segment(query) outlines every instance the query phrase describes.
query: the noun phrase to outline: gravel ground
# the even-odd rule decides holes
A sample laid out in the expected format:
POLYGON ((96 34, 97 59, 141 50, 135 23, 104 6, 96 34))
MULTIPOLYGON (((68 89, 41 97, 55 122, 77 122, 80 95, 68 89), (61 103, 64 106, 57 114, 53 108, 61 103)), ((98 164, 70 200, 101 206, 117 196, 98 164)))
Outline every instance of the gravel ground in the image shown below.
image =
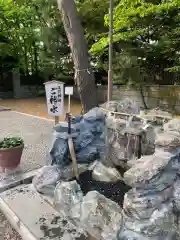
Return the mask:
POLYGON ((19 235, 10 225, 3 214, 0 211, 0 240, 22 240, 22 239, 19 235))
MULTIPOLYGON (((36 169, 46 164, 49 158, 49 149, 51 145, 52 141, 52 134, 53 122, 28 116, 11 111, 6 111, 4 112, 0 112, 0 137, 2 138, 8 136, 19 136, 23 138, 25 143, 25 147, 23 153, 20 169, 21 171, 25 172, 36 169)), ((0 211, 0 240, 21 240, 21 238, 15 230, 13 230, 3 214, 0 211)), ((0 173, 0 181, 8 176, 0 173)))
MULTIPOLYGON (((40 98, 21 99, 6 99, 0 100, 0 107, 3 106, 11 109, 12 110, 38 116, 47 118, 52 119, 52 117, 50 116, 48 116, 47 110, 47 106, 45 97, 38 97, 40 98)), ((72 115, 78 115, 80 114, 82 109, 80 101, 76 100, 72 98, 71 101, 71 111, 72 115)), ((63 100, 65 100, 65 104, 64 109, 65 109, 64 114, 60 119, 62 122, 65 118, 65 114, 67 110, 68 106, 68 99, 67 97, 63 100)))
MULTIPOLYGON (((7 111, 5 112, 0 112, 0 138, 8 136, 19 136, 23 138, 25 143, 25 147, 23 153, 21 161, 20 170, 23 172, 31 171, 45 165, 49 159, 49 150, 51 146, 52 142, 52 129, 55 122, 33 117, 18 113, 11 111, 7 111)), ((4 175, 0 174, 0 180, 4 178, 4 175)))

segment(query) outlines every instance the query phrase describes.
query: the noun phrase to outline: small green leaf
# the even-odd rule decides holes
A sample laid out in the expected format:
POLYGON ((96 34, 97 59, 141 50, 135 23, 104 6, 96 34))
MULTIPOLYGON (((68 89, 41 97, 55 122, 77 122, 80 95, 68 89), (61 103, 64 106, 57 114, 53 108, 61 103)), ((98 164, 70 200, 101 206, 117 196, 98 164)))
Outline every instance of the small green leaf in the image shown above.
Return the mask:
POLYGON ((20 146, 24 144, 24 142, 22 138, 18 137, 8 137, 4 138, 1 142, 0 140, 0 149, 11 148, 20 146))

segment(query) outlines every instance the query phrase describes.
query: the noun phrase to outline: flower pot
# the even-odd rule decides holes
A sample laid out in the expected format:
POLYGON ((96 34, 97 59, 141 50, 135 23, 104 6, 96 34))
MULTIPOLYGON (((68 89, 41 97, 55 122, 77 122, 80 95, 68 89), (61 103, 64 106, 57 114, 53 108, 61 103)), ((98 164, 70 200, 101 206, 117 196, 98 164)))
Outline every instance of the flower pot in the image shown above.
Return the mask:
POLYGON ((0 149, 0 166, 2 169, 6 169, 11 170, 15 169, 20 163, 21 158, 23 149, 24 147, 24 145, 20 145, 22 146, 14 147, 10 148, 0 149))

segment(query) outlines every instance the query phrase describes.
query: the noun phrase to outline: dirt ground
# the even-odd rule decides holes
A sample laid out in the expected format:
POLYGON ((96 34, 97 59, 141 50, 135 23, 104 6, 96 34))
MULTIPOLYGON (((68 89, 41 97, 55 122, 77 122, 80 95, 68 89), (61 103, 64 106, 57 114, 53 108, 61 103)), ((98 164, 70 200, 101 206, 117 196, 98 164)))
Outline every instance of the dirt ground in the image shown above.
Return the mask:
MULTIPOLYGON (((22 99, 12 99, 0 100, 0 106, 6 107, 11 109, 12 110, 29 114, 47 118, 52 119, 52 117, 48 116, 47 111, 46 101, 45 97, 38 97, 40 98, 22 99)), ((81 105, 79 101, 72 99, 71 102, 71 111, 72 115, 79 115, 81 112, 81 105)), ((67 99, 65 99, 65 111, 64 111, 66 114, 67 108, 67 99)), ((65 113, 64 115, 64 116, 60 118, 60 120, 64 120, 65 119, 65 113)))
MULTIPOLYGON (((51 119, 53 117, 48 116, 47 111, 46 100, 43 96, 38 98, 30 99, 14 99, 0 100, 0 106, 6 107, 11 109, 12 110, 42 117, 51 119)), ((21 240, 21 238, 17 233, 10 225, 2 213, 0 211, 0 240, 21 240)), ((72 99, 71 104, 71 111, 72 115, 79 115, 81 112, 81 106, 79 101, 75 100, 72 99)), ((65 99, 65 111, 66 113, 67 107, 67 99, 65 99)), ((64 120, 65 118, 65 113, 64 115, 60 120, 64 120)))

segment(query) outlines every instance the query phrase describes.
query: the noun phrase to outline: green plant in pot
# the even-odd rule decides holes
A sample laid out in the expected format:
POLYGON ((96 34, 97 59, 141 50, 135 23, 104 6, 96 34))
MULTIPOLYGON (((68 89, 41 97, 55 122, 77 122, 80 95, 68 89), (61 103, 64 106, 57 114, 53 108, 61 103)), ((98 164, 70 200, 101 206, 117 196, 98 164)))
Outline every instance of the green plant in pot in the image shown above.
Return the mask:
POLYGON ((24 142, 22 138, 18 137, 7 137, 0 141, 0 166, 3 170, 4 171, 5 169, 12 170, 16 168, 20 163, 21 158, 24 146, 24 142))

